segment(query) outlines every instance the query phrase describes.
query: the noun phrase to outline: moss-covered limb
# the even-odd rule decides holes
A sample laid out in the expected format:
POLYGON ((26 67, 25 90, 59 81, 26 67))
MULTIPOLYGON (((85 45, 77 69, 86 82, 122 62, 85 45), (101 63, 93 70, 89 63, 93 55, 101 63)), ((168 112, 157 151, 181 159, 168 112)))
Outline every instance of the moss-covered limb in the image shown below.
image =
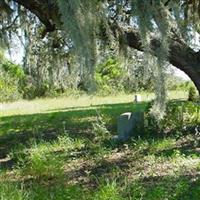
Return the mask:
MULTIPOLYGON (((199 52, 196 52, 186 44, 180 40, 177 40, 175 37, 170 39, 169 44, 170 42, 169 49, 169 53, 168 58, 170 63, 181 70, 185 72, 191 79, 194 83, 200 94, 200 78, 199 80, 200 74, 200 69, 199 62, 200 56, 199 52)), ((132 29, 132 30, 127 31, 124 33, 126 36, 127 40, 127 44, 132 48, 139 49, 137 50, 143 51, 143 49, 139 33, 137 30, 132 29)), ((152 38, 151 41, 151 46, 152 50, 156 50, 160 43, 156 38, 152 38)))
POLYGON ((61 20, 58 20, 59 17, 58 13, 58 9, 55 3, 51 0, 44 0, 40 1, 34 0, 29 1, 23 0, 13 0, 16 2, 20 5, 24 6, 27 9, 31 12, 35 14, 46 27, 47 31, 50 32, 54 31, 56 27, 55 28, 55 23, 61 20))

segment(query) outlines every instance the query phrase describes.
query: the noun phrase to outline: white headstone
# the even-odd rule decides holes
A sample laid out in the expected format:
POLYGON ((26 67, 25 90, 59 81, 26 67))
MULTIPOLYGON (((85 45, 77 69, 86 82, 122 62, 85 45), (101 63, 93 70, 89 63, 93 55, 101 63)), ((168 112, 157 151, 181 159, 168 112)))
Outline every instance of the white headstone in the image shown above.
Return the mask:
POLYGON ((129 139, 130 137, 135 136, 136 136, 142 132, 143 132, 144 126, 144 113, 142 112, 135 112, 131 113, 131 112, 121 114, 118 118, 117 128, 118 138, 116 139, 123 141, 125 141, 129 139))

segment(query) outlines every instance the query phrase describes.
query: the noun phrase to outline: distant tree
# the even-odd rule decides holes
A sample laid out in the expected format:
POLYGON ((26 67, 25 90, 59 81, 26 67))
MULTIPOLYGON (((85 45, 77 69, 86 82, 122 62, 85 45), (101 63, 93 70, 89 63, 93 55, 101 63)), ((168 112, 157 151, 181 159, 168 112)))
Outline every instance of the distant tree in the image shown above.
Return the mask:
POLYGON ((18 99, 22 97, 23 93, 23 83, 25 76, 24 72, 21 66, 14 64, 6 59, 3 54, 4 53, 0 51, 0 102, 17 100, 18 99))
POLYGON ((11 26, 17 31, 16 25, 20 26, 23 24, 21 15, 26 16, 28 12, 34 13, 45 26, 41 29, 41 37, 45 38, 50 32, 61 30, 64 38, 68 38, 71 42, 71 46, 79 59, 87 68, 88 80, 93 76, 95 63, 97 59, 97 52, 101 50, 105 51, 105 47, 112 48, 116 48, 119 53, 125 55, 127 46, 142 51, 146 54, 147 62, 146 66, 152 68, 155 76, 157 100, 162 108, 162 104, 165 100, 165 91, 163 70, 167 62, 169 62, 186 73, 191 78, 200 93, 200 52, 194 47, 195 33, 199 33, 199 13, 200 1, 182 0, 173 1, 171 0, 95 0, 56 0, 44 0, 40 1, 36 0, 1 0, 0 8, 1 12, 2 32, 2 36, 9 36, 11 26), (5 15, 9 17, 6 20, 5 15))

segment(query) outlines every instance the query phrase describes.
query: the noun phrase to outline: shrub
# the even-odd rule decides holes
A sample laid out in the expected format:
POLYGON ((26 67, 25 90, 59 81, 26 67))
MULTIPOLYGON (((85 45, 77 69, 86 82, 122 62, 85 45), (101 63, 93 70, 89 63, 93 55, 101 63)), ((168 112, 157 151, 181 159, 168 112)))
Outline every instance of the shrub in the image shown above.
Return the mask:
POLYGON ((150 134, 152 132, 155 133, 168 133, 168 132, 181 130, 189 126, 195 126, 200 123, 200 114, 199 116, 200 110, 200 106, 197 104, 192 102, 188 102, 172 101, 173 102, 168 102, 166 106, 166 113, 163 119, 159 121, 158 121, 152 116, 150 112, 148 112, 147 117, 148 125, 147 130, 150 134))
POLYGON ((96 70, 95 77, 96 85, 98 92, 99 92, 106 95, 111 93, 115 93, 117 88, 117 90, 122 90, 122 82, 123 70, 121 66, 119 61, 116 59, 111 58, 102 64, 98 65, 96 70))
POLYGON ((22 97, 23 83, 24 78, 25 76, 22 68, 18 65, 16 65, 8 61, 4 60, 0 62, 0 100, 1 102, 6 101, 11 101, 16 100, 22 97))
POLYGON ((100 143, 104 140, 110 137, 110 133, 107 128, 106 125, 106 124, 103 118, 104 118, 104 116, 97 112, 97 118, 96 122, 92 124, 93 128, 93 131, 95 138, 94 138, 96 142, 100 142, 100 143))
POLYGON ((21 80, 23 79, 25 75, 23 70, 21 66, 19 65, 17 65, 9 61, 4 61, 4 63, 2 65, 2 69, 6 72, 11 76, 17 78, 15 79, 21 80))

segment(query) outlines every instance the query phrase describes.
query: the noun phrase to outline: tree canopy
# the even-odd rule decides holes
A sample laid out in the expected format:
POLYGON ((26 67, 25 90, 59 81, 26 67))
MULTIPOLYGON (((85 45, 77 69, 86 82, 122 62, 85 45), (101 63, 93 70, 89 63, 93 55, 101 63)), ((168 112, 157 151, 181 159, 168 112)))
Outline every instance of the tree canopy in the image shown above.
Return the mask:
MULTIPOLYGON (((28 0, 1 0, 0 7, 1 13, 0 17, 1 23, 1 39, 2 43, 9 45, 9 42, 14 33, 21 39, 24 44, 26 51, 26 62, 34 57, 30 52, 30 47, 33 41, 30 36, 35 37, 37 41, 48 42, 49 48, 52 52, 52 61, 56 55, 62 57, 63 63, 69 51, 75 53, 74 55, 85 64, 87 73, 86 74, 88 81, 94 74, 94 66, 101 51, 105 53, 107 48, 116 54, 126 57, 128 48, 133 48, 144 52, 146 56, 145 62, 147 67, 153 68, 156 83, 157 99, 160 106, 165 101, 164 78, 163 71, 168 62, 183 71, 191 78, 200 93, 200 54, 198 45, 199 41, 198 37, 199 31, 200 1, 182 0, 142 0, 86 0, 75 0, 71 1, 67 0, 28 0)), ((33 55, 39 55, 36 47, 33 55)))

